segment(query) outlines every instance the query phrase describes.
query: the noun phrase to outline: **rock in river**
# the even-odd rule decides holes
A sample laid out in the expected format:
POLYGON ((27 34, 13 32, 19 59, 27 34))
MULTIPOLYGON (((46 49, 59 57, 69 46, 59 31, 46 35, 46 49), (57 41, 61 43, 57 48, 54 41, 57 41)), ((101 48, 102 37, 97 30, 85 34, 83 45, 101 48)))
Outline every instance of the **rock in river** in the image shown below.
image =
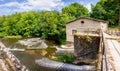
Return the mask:
POLYGON ((27 49, 36 49, 47 48, 48 47, 46 43, 44 42, 45 41, 40 38, 29 38, 27 39, 19 40, 18 43, 27 47, 27 49))

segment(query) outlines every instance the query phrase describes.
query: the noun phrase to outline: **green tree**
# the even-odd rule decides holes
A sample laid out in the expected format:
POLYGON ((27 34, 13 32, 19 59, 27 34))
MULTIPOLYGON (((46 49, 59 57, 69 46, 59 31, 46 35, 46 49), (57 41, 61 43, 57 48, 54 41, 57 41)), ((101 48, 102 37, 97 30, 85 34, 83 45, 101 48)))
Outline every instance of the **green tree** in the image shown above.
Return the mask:
POLYGON ((87 8, 80 4, 76 2, 74 3, 73 3, 66 7, 62 9, 62 13, 64 14, 68 14, 66 15, 71 16, 75 18, 79 18, 81 16, 89 16, 89 12, 87 8))
POLYGON ((100 0, 94 7, 92 4, 92 10, 91 17, 100 19, 107 20, 111 23, 110 24, 109 26, 117 26, 119 22, 118 22, 120 18, 119 15, 120 4, 120 0, 100 0))

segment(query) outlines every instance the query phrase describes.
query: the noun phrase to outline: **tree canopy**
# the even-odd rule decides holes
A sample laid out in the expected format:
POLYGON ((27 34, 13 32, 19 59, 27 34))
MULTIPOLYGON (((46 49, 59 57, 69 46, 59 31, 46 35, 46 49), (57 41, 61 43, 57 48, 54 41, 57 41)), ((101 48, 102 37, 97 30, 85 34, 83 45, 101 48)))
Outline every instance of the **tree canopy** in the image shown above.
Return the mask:
POLYGON ((94 7, 92 4, 92 10, 91 17, 100 19, 107 20, 111 23, 110 24, 109 26, 117 26, 118 24, 119 16, 120 4, 120 0, 100 0, 94 7))
POLYGON ((1 35, 4 36, 11 36, 15 35, 13 36, 19 35, 25 37, 41 37, 45 39, 52 40, 56 41, 57 42, 63 43, 65 41, 66 35, 65 36, 66 32, 65 25, 66 25, 65 23, 75 18, 77 18, 81 16, 89 16, 89 12, 88 12, 87 8, 86 8, 80 4, 78 3, 74 3, 62 9, 62 13, 61 13, 57 11, 41 11, 37 12, 33 11, 28 12, 16 13, 11 15, 5 16, 0 16, 0 37, 1 35))
POLYGON ((89 16, 90 15, 88 9, 82 5, 78 3, 74 3, 70 5, 65 7, 65 8, 62 9, 62 13, 67 14, 69 16, 76 17, 74 18, 79 18, 81 16, 89 16))

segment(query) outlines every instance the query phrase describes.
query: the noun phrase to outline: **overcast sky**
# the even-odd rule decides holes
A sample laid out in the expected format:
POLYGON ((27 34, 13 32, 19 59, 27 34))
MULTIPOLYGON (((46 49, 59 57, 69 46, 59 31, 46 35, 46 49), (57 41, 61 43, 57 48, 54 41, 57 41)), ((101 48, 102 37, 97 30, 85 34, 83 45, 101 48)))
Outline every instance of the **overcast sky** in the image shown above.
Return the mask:
POLYGON ((33 11, 48 10, 56 10, 60 11, 61 9, 62 8, 74 2, 77 2, 83 5, 87 8, 88 8, 89 11, 91 11, 91 4, 95 4, 94 5, 100 0, 0 0, 0 15, 6 15, 11 14, 17 12, 29 11, 33 10, 31 11, 35 10, 33 11))

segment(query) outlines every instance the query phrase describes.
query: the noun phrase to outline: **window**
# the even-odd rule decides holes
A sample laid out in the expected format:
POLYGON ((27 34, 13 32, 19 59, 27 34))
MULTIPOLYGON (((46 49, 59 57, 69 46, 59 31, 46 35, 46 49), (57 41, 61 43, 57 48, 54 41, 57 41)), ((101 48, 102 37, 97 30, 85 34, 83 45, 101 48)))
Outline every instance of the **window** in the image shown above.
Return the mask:
POLYGON ((81 21, 81 24, 84 24, 84 21, 81 21))
POLYGON ((77 32, 77 30, 72 30, 72 34, 78 33, 77 32))

